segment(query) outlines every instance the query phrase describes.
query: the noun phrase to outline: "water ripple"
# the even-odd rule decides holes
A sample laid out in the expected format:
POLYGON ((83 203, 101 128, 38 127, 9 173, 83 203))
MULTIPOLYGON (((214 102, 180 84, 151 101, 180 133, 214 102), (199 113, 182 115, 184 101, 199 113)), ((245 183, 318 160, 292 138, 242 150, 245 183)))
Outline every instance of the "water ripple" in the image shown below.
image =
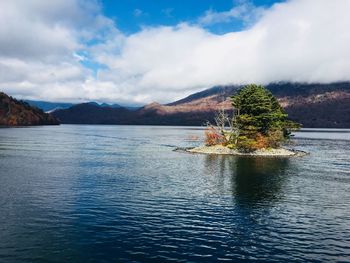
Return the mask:
POLYGON ((172 147, 200 143, 186 138, 202 136, 202 130, 191 128, 111 126, 81 126, 63 125, 59 127, 41 127, 22 129, 0 129, 0 262, 211 262, 215 261, 254 262, 348 262, 350 258, 350 167, 350 145, 343 137, 349 135, 322 132, 322 139, 328 136, 327 140, 315 140, 318 132, 310 131, 295 138, 294 147, 312 153, 305 158, 285 159, 242 158, 222 156, 187 155, 171 151, 172 147))

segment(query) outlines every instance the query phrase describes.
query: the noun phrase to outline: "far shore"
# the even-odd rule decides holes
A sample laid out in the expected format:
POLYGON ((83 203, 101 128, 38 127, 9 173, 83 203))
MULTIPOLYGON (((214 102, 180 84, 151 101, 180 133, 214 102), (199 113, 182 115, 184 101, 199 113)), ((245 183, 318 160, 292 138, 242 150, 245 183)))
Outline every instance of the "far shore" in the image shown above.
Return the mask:
POLYGON ((308 154, 307 152, 291 149, 280 148, 274 149, 261 149, 251 152, 243 152, 220 145, 213 146, 203 146, 188 148, 178 148, 174 150, 178 151, 182 151, 195 154, 203 154, 222 155, 245 156, 250 156, 271 157, 299 157, 304 156, 308 154))

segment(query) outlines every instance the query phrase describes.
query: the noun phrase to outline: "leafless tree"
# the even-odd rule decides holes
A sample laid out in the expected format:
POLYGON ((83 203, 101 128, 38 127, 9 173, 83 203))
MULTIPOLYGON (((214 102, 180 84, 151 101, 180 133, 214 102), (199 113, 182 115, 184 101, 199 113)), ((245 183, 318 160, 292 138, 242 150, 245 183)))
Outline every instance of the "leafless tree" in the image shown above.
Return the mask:
POLYGON ((239 128, 237 124, 235 112, 232 113, 232 115, 228 114, 224 109, 219 109, 215 115, 214 120, 215 124, 211 124, 210 122, 207 122, 207 127, 211 128, 216 134, 221 136, 225 142, 226 144, 231 143, 235 143, 236 145, 239 134, 239 128))

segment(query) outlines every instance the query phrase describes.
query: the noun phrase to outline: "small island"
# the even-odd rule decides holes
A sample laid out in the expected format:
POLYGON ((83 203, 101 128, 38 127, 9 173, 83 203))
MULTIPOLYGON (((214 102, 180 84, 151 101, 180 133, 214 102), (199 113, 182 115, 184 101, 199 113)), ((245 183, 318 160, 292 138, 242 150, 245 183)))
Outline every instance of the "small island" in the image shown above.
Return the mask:
POLYGON ((307 153, 301 151, 283 148, 282 145, 288 144, 292 132, 300 129, 300 124, 288 119, 288 116, 275 97, 267 89, 260 85, 251 84, 244 87, 231 97, 233 109, 230 113, 220 110, 216 115, 214 119, 214 124, 208 122, 205 134, 205 145, 193 148, 181 149, 191 153, 216 154, 254 156, 281 156, 285 157, 292 156, 302 156, 307 153))

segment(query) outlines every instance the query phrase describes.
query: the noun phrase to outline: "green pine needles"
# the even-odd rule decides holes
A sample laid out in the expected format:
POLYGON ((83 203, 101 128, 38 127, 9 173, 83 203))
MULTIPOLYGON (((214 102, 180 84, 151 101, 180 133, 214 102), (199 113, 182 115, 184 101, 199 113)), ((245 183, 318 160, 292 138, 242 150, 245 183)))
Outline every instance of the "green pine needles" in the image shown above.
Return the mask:
POLYGON ((277 148, 284 142, 290 138, 291 132, 298 129, 300 125, 292 121, 288 120, 288 116, 271 92, 262 86, 260 85, 251 84, 246 86, 239 91, 236 95, 232 97, 232 104, 236 112, 236 123, 240 132, 235 146, 242 150, 249 151, 261 148, 277 148))

